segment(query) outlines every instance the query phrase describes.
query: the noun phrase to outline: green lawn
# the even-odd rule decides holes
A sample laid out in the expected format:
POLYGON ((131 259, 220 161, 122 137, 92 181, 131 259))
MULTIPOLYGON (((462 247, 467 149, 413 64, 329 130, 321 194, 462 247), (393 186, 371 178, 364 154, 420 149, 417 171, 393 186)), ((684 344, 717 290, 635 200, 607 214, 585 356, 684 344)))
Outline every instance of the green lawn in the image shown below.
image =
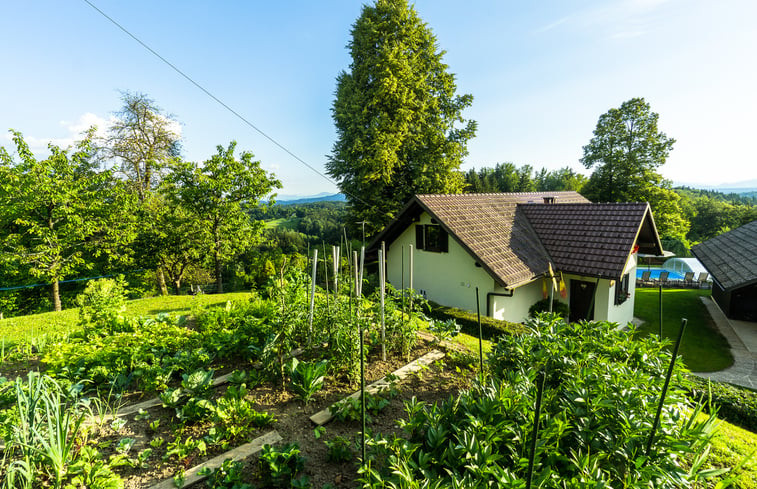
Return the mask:
POLYGON ((294 217, 292 218, 281 218, 269 220, 265 221, 265 228, 280 228, 284 229, 295 230, 301 218, 294 217))
MULTIPOLYGON (((663 336, 674 342, 678 334, 682 318, 687 318, 688 322, 681 347, 680 352, 688 368, 693 371, 709 372, 721 370, 732 365, 734 361, 727 341, 717 330, 709 314, 700 297, 710 295, 710 290, 696 289, 663 289, 663 336)), ((655 288, 636 289, 635 308, 635 316, 645 322, 638 329, 638 335, 657 335, 659 331, 659 290, 655 288)))
MULTIPOLYGON (((0 320, 0 338, 4 343, 6 348, 22 341, 49 333, 63 333, 75 330, 78 326, 79 315, 77 307, 59 312, 53 312, 10 318, 0 320)), ((248 292, 236 292, 217 295, 213 294, 206 294, 195 296, 187 295, 175 296, 171 295, 167 296, 138 299, 127 302, 125 316, 152 316, 161 313, 168 313, 176 315, 190 315, 193 309, 223 305, 228 301, 238 301, 248 299, 252 295, 248 292)))

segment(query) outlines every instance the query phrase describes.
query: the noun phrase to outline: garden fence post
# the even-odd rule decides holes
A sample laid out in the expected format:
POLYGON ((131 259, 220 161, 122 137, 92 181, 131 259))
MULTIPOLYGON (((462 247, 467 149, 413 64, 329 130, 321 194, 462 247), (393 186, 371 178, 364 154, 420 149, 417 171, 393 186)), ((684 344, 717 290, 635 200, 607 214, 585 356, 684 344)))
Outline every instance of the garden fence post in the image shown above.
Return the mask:
POLYGON ((384 265, 385 257, 382 249, 378 250, 379 274, 380 296, 380 307, 381 329, 381 337, 382 361, 386 361, 385 329, 385 270, 384 265))
POLYGON ((308 347, 312 346, 313 334, 313 324, 314 306, 314 302, 316 283, 317 264, 318 254, 318 247, 314 248, 313 261, 312 275, 311 280, 311 289, 309 309, 309 328, 308 332, 309 336, 308 343, 308 347))
POLYGON ((360 321, 360 297, 361 291, 358 281, 362 274, 362 268, 358 274, 358 256, 356 250, 353 255, 355 268, 355 282, 357 303, 356 316, 359 335, 360 376, 361 406, 361 419, 362 423, 361 438, 361 463, 365 463, 365 436, 366 422, 365 399, 365 386, 364 363, 364 342, 362 324, 360 321))
POLYGON ((338 290, 339 260, 340 258, 340 246, 332 246, 332 255, 334 278, 334 290, 335 298, 338 300, 339 291, 338 290))
POLYGON ((681 323, 681 327, 672 354, 671 359, 663 387, 655 418, 647 445, 646 452, 647 457, 649 456, 655 435, 658 427, 662 409, 671 378, 682 339, 687 322, 687 318, 682 318, 681 323))

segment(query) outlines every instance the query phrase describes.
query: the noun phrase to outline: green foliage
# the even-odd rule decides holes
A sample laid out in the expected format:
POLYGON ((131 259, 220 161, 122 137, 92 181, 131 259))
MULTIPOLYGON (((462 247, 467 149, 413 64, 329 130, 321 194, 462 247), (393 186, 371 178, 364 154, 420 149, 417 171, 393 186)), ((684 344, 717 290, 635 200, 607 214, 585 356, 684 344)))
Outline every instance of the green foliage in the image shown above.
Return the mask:
POLYGON ((312 399, 313 395, 323 387, 325 376, 328 370, 329 363, 326 359, 318 362, 301 362, 296 358, 292 358, 289 363, 288 367, 288 371, 290 378, 290 386, 294 393, 306 404, 312 399))
POLYGON ((529 165, 525 165, 519 168, 513 163, 497 163, 494 168, 483 167, 477 171, 474 167, 465 173, 466 192, 475 193, 516 192, 551 191, 580 191, 587 180, 587 178, 568 167, 552 171, 543 168, 535 174, 533 168, 529 165))
MULTIPOLYGON (((267 487, 282 488, 286 488, 295 487, 291 484, 297 479, 297 475, 304 467, 305 460, 301 453, 297 443, 289 443, 278 449, 268 444, 264 445, 259 457, 260 467, 262 480, 267 487)), ((301 484, 297 487, 304 487, 301 484)))
MULTIPOLYGON (((529 316, 534 317, 538 313, 549 312, 550 303, 550 299, 549 298, 536 301, 529 309, 529 316)), ((556 299, 552 302, 552 312, 567 320, 569 318, 570 310, 569 305, 556 299)))
POLYGON ((220 467, 213 470, 206 468, 202 469, 197 475, 209 476, 205 486, 209 489, 250 489, 254 488, 251 484, 243 482, 244 474, 243 470, 244 466, 244 462, 228 459, 223 461, 220 467))
POLYGON ((699 410, 688 405, 683 390, 671 387, 662 411, 661 425, 649 454, 645 450, 669 358, 659 341, 635 341, 629 332, 617 331, 612 323, 566 323, 556 316, 528 320, 530 334, 503 336, 488 358, 492 379, 442 403, 432 405, 415 401, 407 403, 408 419, 402 425, 406 438, 374 438, 372 462, 361 470, 364 487, 385 486, 399 488, 418 487, 414 481, 427 479, 439 487, 524 487, 528 452, 533 425, 537 375, 544 370, 546 378, 534 468, 534 487, 686 487, 718 472, 702 469, 713 426, 711 421, 698 421, 699 410))
POLYGON ((169 460, 173 458, 179 462, 182 462, 195 453, 195 452, 201 456, 205 455, 207 451, 207 446, 204 440, 193 439, 192 435, 183 440, 180 435, 177 435, 173 442, 169 442, 166 447, 166 452, 164 456, 164 460, 169 460))
POLYGON ((261 226, 251 222, 243 207, 255 207, 259 200, 275 188, 279 188, 281 183, 262 169, 259 162, 253 160, 253 154, 249 152, 242 152, 238 160, 234 154, 237 143, 233 142, 226 148, 219 145, 216 154, 201 165, 186 162, 176 163, 169 178, 171 186, 168 192, 172 200, 194 214, 201 224, 202 232, 197 235, 214 260, 217 292, 223 292, 222 277, 222 266, 247 248, 255 236, 261 231, 261 226))
POLYGON ((374 5, 364 6, 352 29, 349 47, 352 60, 349 70, 338 75, 333 112, 337 138, 327 165, 327 172, 338 181, 341 189, 347 197, 353 221, 367 221, 366 230, 371 235, 391 220, 414 193, 455 193, 462 190, 462 176, 456 171, 467 153, 467 141, 475 135, 476 124, 472 121, 465 121, 461 114, 472 102, 472 95, 456 95, 455 77, 448 70, 434 35, 406 0, 377 0, 374 5))
MULTIPOLYGON (((392 382, 389 386, 374 393, 366 391, 365 396, 366 422, 370 423, 374 422, 371 416, 378 416, 381 411, 390 405, 391 401, 398 393, 396 388, 392 382)), ((354 422, 362 420, 361 401, 360 396, 346 398, 336 403, 329 407, 329 411, 336 420, 342 422, 354 422)))
MULTIPOLYGON (((51 144, 49 148, 51 154, 47 159, 37 160, 19 132, 11 131, 20 161, 15 162, 5 150, 0 151, 0 199, 4 203, 0 211, 0 227, 3 231, 0 243, 0 262, 13 262, 27 271, 29 276, 51 282, 54 310, 61 310, 59 281, 77 271, 92 268, 93 255, 115 250, 96 246, 102 244, 107 236, 114 236, 113 230, 120 229, 121 214, 129 207, 120 192, 120 187, 108 171, 97 171, 97 166, 92 157, 92 130, 73 148, 64 150, 51 144)), ((128 237, 128 233, 116 233, 122 239, 128 237)))
POLYGON ((716 409, 718 417, 753 432, 757 432, 757 392, 741 387, 719 382, 711 382, 689 374, 681 386, 686 388, 691 398, 695 401, 705 402, 705 409, 716 409))
POLYGON ((435 321, 431 320, 429 323, 429 330, 436 336, 438 341, 445 341, 459 334, 461 327, 455 320, 450 318, 444 321, 435 321))
MULTIPOLYGON (((468 311, 451 307, 445 306, 431 302, 428 316, 434 319, 444 321, 450 319, 454 319, 461 327, 461 331, 477 338, 479 334, 477 315, 468 311)), ((495 319, 487 316, 481 315, 482 330, 484 339, 491 339, 502 334, 507 334, 516 333, 524 331, 523 325, 495 319)))
POLYGON ((121 275, 115 279, 105 278, 89 281, 83 293, 77 296, 76 302, 80 309, 80 323, 85 326, 90 325, 96 328, 109 325, 118 320, 118 316, 124 312, 126 300, 125 282, 121 275))
POLYGON ((665 162, 676 141, 657 129, 659 115, 651 111, 650 105, 642 98, 633 98, 601 115, 589 144, 584 147, 581 161, 586 168, 595 169, 581 193, 594 202, 649 202, 653 211, 658 230, 661 235, 684 239, 688 230, 688 224, 679 203, 680 197, 671 189, 671 183, 663 178, 656 170, 665 162))
POLYGON ((327 448, 327 461, 335 463, 343 463, 351 461, 354 457, 354 454, 352 448, 353 443, 349 440, 341 436, 336 436, 331 440, 323 440, 327 448))

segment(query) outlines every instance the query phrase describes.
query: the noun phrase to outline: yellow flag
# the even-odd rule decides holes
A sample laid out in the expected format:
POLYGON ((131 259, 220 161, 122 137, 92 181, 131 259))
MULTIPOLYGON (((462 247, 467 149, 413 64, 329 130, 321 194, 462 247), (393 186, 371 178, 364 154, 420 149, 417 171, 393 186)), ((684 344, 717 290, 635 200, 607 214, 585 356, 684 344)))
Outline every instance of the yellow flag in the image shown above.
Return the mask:
POLYGON ((553 286, 554 290, 558 290, 558 286, 556 280, 555 281, 555 277, 551 264, 551 262, 548 263, 549 270, 549 274, 552 281, 553 286))

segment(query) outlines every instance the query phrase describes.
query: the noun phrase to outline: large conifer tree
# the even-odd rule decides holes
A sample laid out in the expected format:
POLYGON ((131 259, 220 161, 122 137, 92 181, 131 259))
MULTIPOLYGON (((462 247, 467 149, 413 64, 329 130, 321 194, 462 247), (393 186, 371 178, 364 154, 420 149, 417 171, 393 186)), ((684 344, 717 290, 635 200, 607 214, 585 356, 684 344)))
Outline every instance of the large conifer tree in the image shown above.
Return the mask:
POLYGON ((327 165, 328 174, 338 180, 340 189, 346 194, 354 221, 366 221, 366 230, 372 234, 390 221, 414 193, 457 193, 463 189, 463 175, 457 171, 467 151, 467 141, 475 135, 476 123, 463 118, 461 112, 472 103, 472 95, 456 95, 455 79, 442 60, 444 52, 439 49, 434 35, 406 0, 377 0, 374 6, 364 6, 361 15, 353 26, 350 47, 352 61, 349 71, 338 75, 333 115, 337 131, 337 139, 327 165))

